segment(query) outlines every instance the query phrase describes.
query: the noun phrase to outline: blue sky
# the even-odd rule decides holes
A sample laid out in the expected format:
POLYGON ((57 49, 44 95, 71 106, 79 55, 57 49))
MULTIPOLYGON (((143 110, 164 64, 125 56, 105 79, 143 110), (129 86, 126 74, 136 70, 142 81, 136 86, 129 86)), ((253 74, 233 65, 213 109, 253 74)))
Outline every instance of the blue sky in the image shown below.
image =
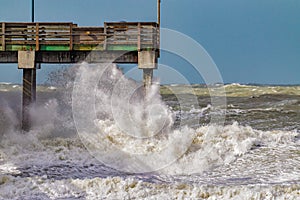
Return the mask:
MULTIPOLYGON (((279 84, 300 84, 300 0, 228 0, 224 1, 216 0, 162 0, 162 21, 161 26, 179 31, 193 38, 205 48, 217 65, 225 83, 235 82, 244 83, 279 84)), ((73 22, 81 26, 102 26, 104 21, 156 21, 156 0, 47 0, 35 0, 35 21, 56 21, 73 22)), ((23 22, 31 20, 31 0, 0 0, 0 21, 14 21, 23 22)), ((167 53, 163 53, 160 59, 160 63, 175 67, 193 83, 202 82, 201 78, 195 74, 184 60, 173 57, 167 53)), ((8 65, 0 64, 0 82, 21 82, 21 71, 17 71, 17 65, 8 65)), ((39 82, 45 79, 47 72, 60 66, 44 66, 38 73, 39 82)))

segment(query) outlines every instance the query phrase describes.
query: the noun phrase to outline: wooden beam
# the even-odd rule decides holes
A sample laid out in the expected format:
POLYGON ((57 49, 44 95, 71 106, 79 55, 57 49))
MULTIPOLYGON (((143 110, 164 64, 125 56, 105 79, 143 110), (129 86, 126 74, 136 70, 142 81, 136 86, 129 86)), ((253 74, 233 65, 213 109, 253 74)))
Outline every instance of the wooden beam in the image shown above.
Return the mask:
POLYGON ((18 63, 18 52, 16 51, 0 51, 0 63, 18 63))

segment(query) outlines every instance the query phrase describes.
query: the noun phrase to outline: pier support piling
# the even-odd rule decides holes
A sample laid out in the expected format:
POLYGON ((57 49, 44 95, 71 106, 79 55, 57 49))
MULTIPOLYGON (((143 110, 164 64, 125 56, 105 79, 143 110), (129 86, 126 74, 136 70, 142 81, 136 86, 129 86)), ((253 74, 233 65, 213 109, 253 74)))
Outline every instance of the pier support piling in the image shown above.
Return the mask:
POLYGON ((151 86, 152 82, 153 74, 153 69, 143 69, 143 82, 145 90, 148 91, 151 86))
POLYGON ((31 130, 30 129, 31 124, 30 115, 30 106, 35 102, 36 96, 36 84, 35 77, 36 79, 35 73, 36 75, 36 69, 23 69, 23 85, 22 104, 22 130, 27 131, 31 130))
POLYGON ((18 54, 18 67, 19 69, 23 69, 23 84, 22 105, 22 130, 27 131, 29 131, 31 127, 30 110, 30 108, 36 100, 36 67, 37 65, 35 61, 35 52, 33 51, 19 51, 18 54))

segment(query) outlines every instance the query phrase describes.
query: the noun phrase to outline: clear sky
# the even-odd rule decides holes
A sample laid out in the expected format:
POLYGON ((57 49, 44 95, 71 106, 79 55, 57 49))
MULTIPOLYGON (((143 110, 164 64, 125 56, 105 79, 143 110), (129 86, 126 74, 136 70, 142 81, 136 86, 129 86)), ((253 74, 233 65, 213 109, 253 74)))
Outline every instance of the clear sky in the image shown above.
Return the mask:
MULTIPOLYGON (((300 0, 294 0, 183 0, 162 0, 162 21, 161 26, 179 31, 193 38, 205 48, 217 65, 225 82, 230 83, 234 82, 245 83, 278 84, 300 84, 300 0)), ((35 21, 66 22, 76 23, 80 26, 102 26, 104 21, 156 21, 156 0, 35 0, 35 21)), ((0 0, 0 21, 26 22, 31 20, 31 0, 0 0)), ((195 83, 203 81, 189 70, 184 70, 187 63, 172 58, 167 53, 163 53, 160 59, 160 63, 167 64, 181 70, 185 75, 190 77, 190 81, 195 83)), ((17 71, 17 65, 8 65, 0 64, 0 82, 21 82, 21 71, 17 71)), ((45 79, 46 73, 55 66, 45 66, 39 71, 38 78, 40 82, 45 79)))

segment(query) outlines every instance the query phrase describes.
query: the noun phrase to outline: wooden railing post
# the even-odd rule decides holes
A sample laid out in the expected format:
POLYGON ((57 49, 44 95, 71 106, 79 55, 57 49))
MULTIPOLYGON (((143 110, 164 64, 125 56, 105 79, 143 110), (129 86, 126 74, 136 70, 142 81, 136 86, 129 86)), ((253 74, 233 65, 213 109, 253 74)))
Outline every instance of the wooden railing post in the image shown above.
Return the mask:
POLYGON ((36 42, 36 46, 35 50, 38 51, 39 51, 39 23, 36 23, 35 38, 36 42))
POLYGON ((108 24, 104 23, 104 37, 103 50, 106 50, 107 48, 107 37, 108 39, 107 34, 107 25, 108 24))
POLYGON ((138 26, 138 35, 137 39, 138 40, 137 43, 138 41, 137 46, 138 51, 141 51, 141 24, 139 21, 138 26))
POLYGON ((6 50, 5 37, 5 22, 2 22, 2 51, 5 51, 6 50))
POLYGON ((70 42, 69 47, 71 52, 73 49, 73 33, 72 28, 73 30, 73 25, 71 22, 70 27, 70 32, 69 30, 70 34, 70 42))

